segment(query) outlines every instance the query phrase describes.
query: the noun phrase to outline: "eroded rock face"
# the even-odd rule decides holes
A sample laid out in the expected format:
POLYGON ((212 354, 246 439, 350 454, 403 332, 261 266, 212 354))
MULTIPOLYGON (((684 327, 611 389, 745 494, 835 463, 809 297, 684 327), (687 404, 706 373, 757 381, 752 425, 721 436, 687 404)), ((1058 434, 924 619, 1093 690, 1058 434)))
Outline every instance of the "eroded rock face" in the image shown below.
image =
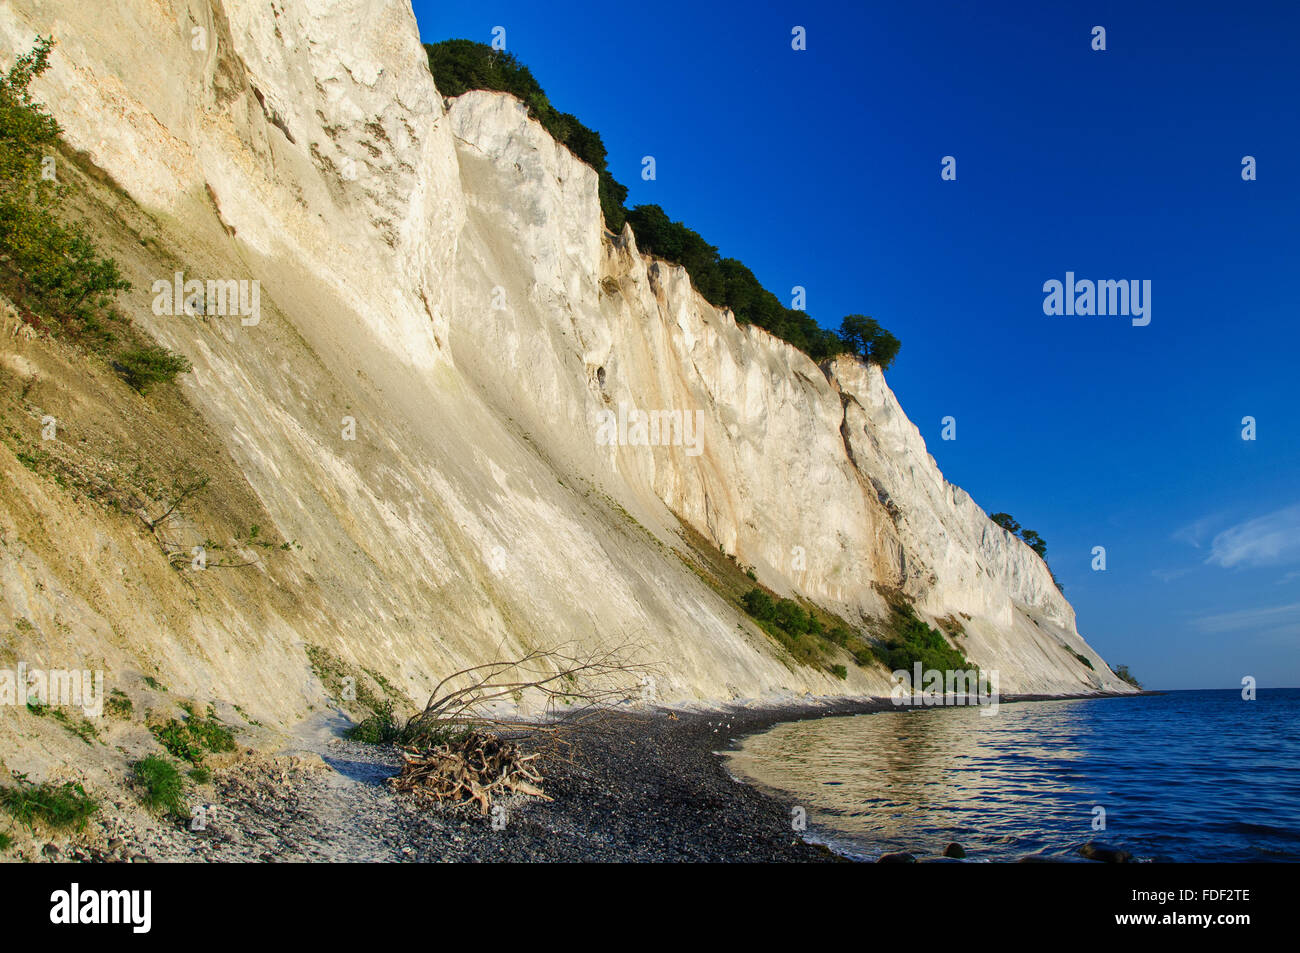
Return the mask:
POLYGON ((594 176, 506 95, 473 91, 445 106, 430 77, 410 6, 402 0, 279 0, 275 3, 124 0, 110 7, 73 0, 23 0, 0 8, 0 52, 7 61, 39 32, 57 37, 52 69, 35 84, 74 147, 85 151, 157 225, 157 246, 123 242, 113 250, 135 286, 122 305, 160 340, 195 363, 183 386, 284 538, 300 541, 303 554, 268 572, 267 582, 293 603, 268 613, 212 583, 225 610, 193 615, 160 581, 123 591, 120 568, 94 556, 101 542, 149 559, 124 529, 32 484, 45 518, 71 529, 2 566, 7 595, 53 625, 54 605, 36 592, 59 592, 57 612, 78 650, 126 665, 147 656, 174 680, 288 719, 311 703, 300 645, 324 644, 421 696, 433 676, 528 645, 630 639, 665 666, 655 692, 662 701, 888 692, 886 673, 851 666, 847 681, 797 665, 681 562, 681 519, 783 593, 804 596, 857 620, 884 610, 876 585, 904 589, 928 617, 961 619, 969 658, 1000 673, 1003 692, 1072 692, 1124 688, 1075 631, 1073 612, 1034 553, 990 522, 963 491, 946 483, 878 371, 844 359, 820 367, 788 345, 713 308, 694 291, 684 270, 641 255, 631 235, 604 232, 594 176), (264 313, 258 325, 188 321, 152 314, 150 287, 180 260, 191 276, 260 280, 264 313), (690 414, 693 446, 608 445, 598 429, 619 408, 690 414), (344 416, 355 421, 356 441, 339 438, 344 416))
POLYGON ((457 98, 449 108, 470 210, 457 264, 457 312, 450 337, 458 368, 483 381, 494 366, 502 372, 486 399, 527 414, 530 427, 566 438, 565 455, 619 480, 648 507, 659 501, 758 571, 764 583, 857 616, 883 612, 874 583, 904 590, 932 618, 954 617, 967 631, 963 646, 1020 691, 1080 691, 1118 683, 1075 632, 1074 614, 1037 554, 992 522, 966 493, 946 481, 878 370, 846 357, 817 367, 807 356, 757 328, 739 326, 696 294, 684 269, 640 255, 630 229, 601 243, 595 174, 560 146, 509 96, 476 90, 457 98), (620 408, 704 411, 699 455, 663 447, 592 447, 602 411, 620 408), (1074 658, 1075 651, 1088 655, 1099 677, 1074 658), (493 290, 510 305, 493 309, 493 290), (555 427, 555 410, 568 426, 555 427))

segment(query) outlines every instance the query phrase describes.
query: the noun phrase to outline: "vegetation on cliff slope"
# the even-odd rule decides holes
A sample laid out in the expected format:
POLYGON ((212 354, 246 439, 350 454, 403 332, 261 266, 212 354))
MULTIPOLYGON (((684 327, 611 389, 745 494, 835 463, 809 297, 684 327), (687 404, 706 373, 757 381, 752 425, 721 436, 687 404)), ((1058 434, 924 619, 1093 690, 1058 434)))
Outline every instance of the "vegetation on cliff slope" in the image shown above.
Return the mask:
POLYGON ((607 226, 616 232, 622 230, 624 219, 623 203, 627 195, 626 187, 617 182, 607 168, 607 153, 600 134, 584 125, 573 114, 563 113, 554 107, 528 68, 507 51, 497 51, 486 45, 463 39, 452 39, 426 47, 430 65, 440 92, 446 97, 454 97, 472 89, 484 89, 508 92, 527 105, 530 116, 539 121, 553 137, 594 170, 599 175, 599 195, 607 226))
POLYGON ((607 166, 607 153, 601 137, 570 114, 556 110, 528 68, 509 53, 463 38, 426 45, 431 71, 441 93, 452 98, 474 88, 509 92, 527 105, 529 114, 598 174, 600 200, 607 227, 617 232, 630 223, 640 249, 686 268, 697 290, 714 306, 732 310, 738 322, 755 324, 803 351, 818 361, 844 353, 856 354, 861 359, 888 369, 900 349, 900 341, 870 318, 855 314, 845 318, 839 333, 819 326, 804 310, 786 307, 775 294, 764 288, 750 269, 737 259, 720 257, 718 249, 682 222, 672 220, 660 206, 651 204, 624 209, 628 189, 615 179, 607 166))
POLYGON ((48 782, 37 783, 29 781, 26 774, 14 773, 15 785, 0 787, 0 807, 14 818, 16 822, 31 829, 39 822, 51 828, 85 828, 87 820, 100 808, 98 802, 87 794, 83 786, 76 782, 66 782, 59 784, 48 782))
POLYGON ((881 642, 874 647, 875 654, 889 671, 913 671, 915 664, 920 663, 922 670, 946 672, 967 671, 975 669, 962 652, 951 645, 942 632, 932 627, 917 616, 911 604, 904 599, 891 600, 891 613, 881 642))
POLYGON ((1120 664, 1113 668, 1114 674, 1127 683, 1136 689, 1141 690, 1143 687, 1139 680, 1131 672, 1126 664, 1120 664))
POLYGON ((38 330, 66 339, 112 359, 125 381, 140 392, 190 369, 188 360, 140 338, 126 318, 112 306, 116 293, 131 288, 114 260, 101 254, 85 224, 72 220, 67 210, 68 187, 60 182, 60 162, 66 155, 57 121, 31 96, 30 83, 48 68, 53 39, 38 37, 32 50, 18 57, 10 69, 0 76, 0 289, 18 308, 22 320, 38 330))

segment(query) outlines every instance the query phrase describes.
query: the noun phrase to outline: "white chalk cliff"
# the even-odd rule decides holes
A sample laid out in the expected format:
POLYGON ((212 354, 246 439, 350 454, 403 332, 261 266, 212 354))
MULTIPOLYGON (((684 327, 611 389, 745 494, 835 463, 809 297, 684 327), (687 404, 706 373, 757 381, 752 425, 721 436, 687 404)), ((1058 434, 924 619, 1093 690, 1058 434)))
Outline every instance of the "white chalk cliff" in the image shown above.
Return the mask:
POLYGON ((148 222, 153 241, 112 246, 134 285, 121 304, 153 336, 194 363, 180 385, 281 536, 303 546, 248 577, 233 573, 205 584, 200 609, 136 527, 107 517, 7 462, 0 529, 42 519, 47 531, 0 550, 4 604, 44 636, 15 635, 17 656, 103 658, 110 671, 159 671, 165 681, 289 720, 321 700, 302 647, 320 644, 421 697, 434 677, 509 650, 561 641, 635 640, 664 665, 656 690, 663 702, 888 693, 886 672, 849 663, 847 680, 799 664, 684 564, 683 522, 754 570, 762 583, 862 622, 885 612, 876 585, 903 589, 929 619, 961 619, 963 652, 982 668, 998 670, 1003 692, 1073 693, 1127 688, 1076 632, 1074 613, 1041 560, 942 475, 878 370, 845 358, 821 367, 787 344, 707 304, 682 269, 640 254, 631 234, 604 230, 595 176, 505 94, 472 91, 446 104, 435 87, 407 0, 115 0, 15 0, 0 7, 0 55, 7 64, 41 33, 56 37, 51 69, 34 84, 75 148, 108 174, 148 222), (154 315, 151 284, 180 268, 193 277, 260 280, 261 323, 154 315), (595 439, 600 412, 620 407, 701 412, 700 449, 602 445, 595 439), (343 439, 344 417, 355 420, 356 440, 343 439))

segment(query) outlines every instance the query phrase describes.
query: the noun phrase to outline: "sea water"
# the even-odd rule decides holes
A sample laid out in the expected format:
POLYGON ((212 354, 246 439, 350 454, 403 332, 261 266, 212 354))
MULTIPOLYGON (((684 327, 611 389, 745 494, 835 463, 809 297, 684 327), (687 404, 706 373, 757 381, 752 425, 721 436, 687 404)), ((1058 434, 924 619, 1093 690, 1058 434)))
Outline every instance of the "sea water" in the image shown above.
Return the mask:
POLYGON ((1251 701, 1239 691, 1175 691, 1160 695, 1004 704, 995 717, 983 717, 976 708, 934 708, 787 722, 743 740, 728 762, 733 773, 768 790, 790 807, 793 827, 806 818, 806 836, 859 859, 872 860, 884 852, 907 851, 919 857, 939 855, 952 840, 964 845, 970 860, 1014 860, 1033 853, 1069 857, 1091 839, 1129 851, 1139 860, 1208 861, 1300 861, 1300 689, 1261 689, 1251 701))

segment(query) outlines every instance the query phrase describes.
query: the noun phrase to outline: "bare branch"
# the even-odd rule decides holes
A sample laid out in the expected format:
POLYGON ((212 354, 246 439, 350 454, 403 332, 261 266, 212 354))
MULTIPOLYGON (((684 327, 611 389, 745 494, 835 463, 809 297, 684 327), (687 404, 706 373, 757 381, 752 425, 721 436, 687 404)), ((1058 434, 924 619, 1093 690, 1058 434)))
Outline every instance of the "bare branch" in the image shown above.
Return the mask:
POLYGON ((141 513, 140 517, 151 532, 156 532, 158 527, 173 516, 184 502, 206 488, 211 479, 207 475, 198 479, 186 482, 177 481, 173 486, 173 492, 174 498, 165 511, 158 518, 151 520, 141 513))

